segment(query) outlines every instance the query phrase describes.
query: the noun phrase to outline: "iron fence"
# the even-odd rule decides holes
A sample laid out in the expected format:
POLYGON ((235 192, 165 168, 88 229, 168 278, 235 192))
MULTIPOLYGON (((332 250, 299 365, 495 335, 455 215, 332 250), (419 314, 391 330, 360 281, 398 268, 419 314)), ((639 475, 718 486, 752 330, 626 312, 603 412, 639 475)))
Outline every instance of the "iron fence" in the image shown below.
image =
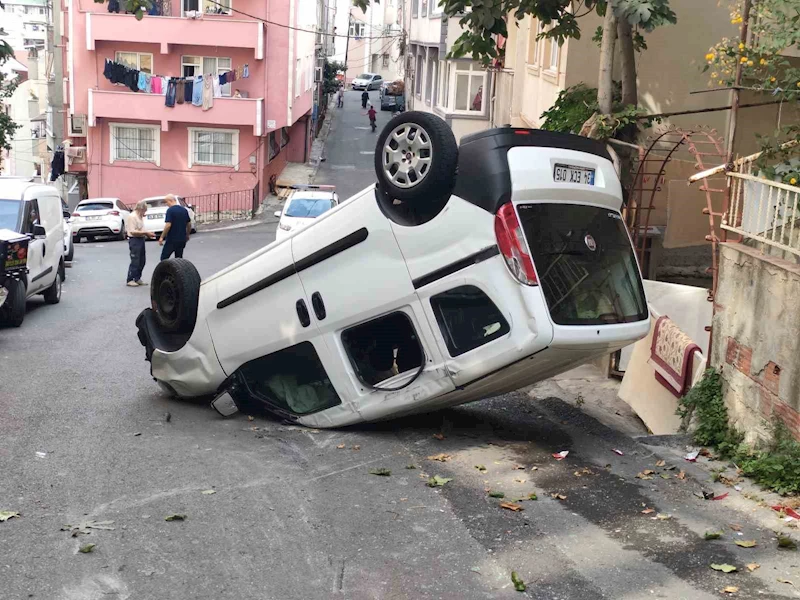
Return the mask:
POLYGON ((260 204, 259 185, 257 184, 254 188, 243 190, 229 191, 184 197, 185 202, 192 207, 195 214, 196 223, 201 224, 231 220, 245 220, 254 218, 260 204))

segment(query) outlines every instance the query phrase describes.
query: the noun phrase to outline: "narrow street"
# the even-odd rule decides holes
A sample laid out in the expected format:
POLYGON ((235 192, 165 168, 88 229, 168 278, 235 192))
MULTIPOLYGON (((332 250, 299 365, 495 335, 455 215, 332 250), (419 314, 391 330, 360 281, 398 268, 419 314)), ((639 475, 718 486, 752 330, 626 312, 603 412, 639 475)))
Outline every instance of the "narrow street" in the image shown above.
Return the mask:
MULTIPOLYGON (((777 516, 738 494, 717 502, 702 499, 702 490, 726 491, 699 468, 683 460, 681 447, 645 445, 604 425, 541 386, 431 414, 337 430, 315 430, 240 414, 224 420, 205 404, 167 399, 153 382, 133 325, 137 314, 149 304, 149 289, 126 289, 127 244, 111 241, 77 245, 60 304, 51 307, 32 300, 22 328, 0 330, 0 352, 4 370, 0 393, 0 508, 21 514, 0 524, 0 599, 88 600, 149 598, 234 600, 535 598, 540 599, 711 599, 727 586, 737 586, 739 598, 799 598, 800 582, 796 553, 776 550, 777 516), (61 528, 101 522, 103 528, 75 537, 61 528), (735 565, 739 571, 727 574, 710 569, 712 563, 735 565), (514 591, 512 570, 528 585, 525 592, 514 591), (450 480, 441 487, 429 488, 425 482, 437 475, 450 480), (756 540, 756 548, 738 547, 733 540, 756 540), (704 540, 706 531, 724 532, 720 540, 704 540), (91 554, 77 551, 86 541, 97 545, 91 554), (370 474, 375 469, 390 469, 390 477, 370 474), (187 515, 184 521, 165 521, 172 514, 187 515), (569 450, 563 461, 551 455, 569 450), (502 501, 522 509, 503 509, 502 501), (751 573, 745 564, 762 565, 751 573)), ((342 199, 372 183, 374 140, 357 91, 345 94, 345 109, 337 109, 317 183, 335 184, 342 199)), ((275 224, 195 234, 185 252, 204 278, 273 240, 275 224)), ((158 246, 150 242, 144 279, 148 281, 158 258, 158 246)), ((378 111, 379 128, 391 115, 378 111)))

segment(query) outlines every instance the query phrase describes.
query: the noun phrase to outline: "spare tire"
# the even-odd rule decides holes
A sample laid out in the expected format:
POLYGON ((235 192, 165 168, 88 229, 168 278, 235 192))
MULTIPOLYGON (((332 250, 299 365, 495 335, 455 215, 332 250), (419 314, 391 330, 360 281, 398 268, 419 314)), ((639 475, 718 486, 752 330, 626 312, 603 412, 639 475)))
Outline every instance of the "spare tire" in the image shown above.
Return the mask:
POLYGON ((400 114, 389 121, 378 138, 375 155, 375 169, 381 190, 390 197, 412 205, 429 204, 442 205, 447 202, 455 184, 458 158, 458 148, 452 131, 445 121, 430 113, 413 111, 400 114))
POLYGON ((161 261, 155 268, 151 283, 151 305, 158 324, 163 331, 169 333, 191 333, 196 322, 201 278, 196 268, 190 261, 180 258, 161 261))

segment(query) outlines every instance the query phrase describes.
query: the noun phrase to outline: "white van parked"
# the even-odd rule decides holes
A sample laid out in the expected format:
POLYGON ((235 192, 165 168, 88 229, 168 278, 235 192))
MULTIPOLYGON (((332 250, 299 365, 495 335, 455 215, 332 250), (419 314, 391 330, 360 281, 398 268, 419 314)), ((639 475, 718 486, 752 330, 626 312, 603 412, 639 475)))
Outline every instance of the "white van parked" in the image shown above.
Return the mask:
POLYGON ((220 412, 273 413, 308 426, 331 427, 441 408, 511 391, 562 372, 643 338, 649 330, 649 314, 637 262, 621 214, 621 186, 605 146, 587 138, 538 130, 502 128, 465 136, 459 148, 445 122, 431 114, 410 112, 391 119, 379 138, 374 161, 378 182, 316 218, 313 223, 256 252, 202 282, 192 264, 184 260, 162 261, 154 272, 151 290, 152 309, 145 309, 136 320, 153 376, 167 391, 180 396, 214 395, 212 405, 220 412))
POLYGON ((46 185, 34 183, 22 178, 0 178, 0 228, 26 235, 30 238, 27 251, 27 273, 19 278, 5 280, 4 302, 0 308, 0 324, 20 326, 24 319, 27 299, 37 294, 42 294, 46 303, 55 304, 60 301, 62 283, 65 277, 64 258, 64 228, 62 202, 56 189, 46 185))

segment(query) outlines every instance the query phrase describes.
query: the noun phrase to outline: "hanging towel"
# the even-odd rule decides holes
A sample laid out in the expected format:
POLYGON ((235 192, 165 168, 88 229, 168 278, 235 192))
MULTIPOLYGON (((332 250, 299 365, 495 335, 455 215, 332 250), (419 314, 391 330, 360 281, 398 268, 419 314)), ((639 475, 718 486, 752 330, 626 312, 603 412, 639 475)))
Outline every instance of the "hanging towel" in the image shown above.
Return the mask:
POLYGON ((162 78, 158 76, 152 76, 151 89, 152 93, 162 95, 162 78))
POLYGON ((201 87, 202 91, 202 97, 201 104, 204 111, 213 108, 214 92, 214 87, 213 82, 216 78, 218 85, 218 81, 217 77, 208 76, 204 77, 201 77, 202 81, 201 87))
POLYGON ((232 70, 226 74, 227 76, 227 83, 232 83, 230 82, 236 81, 236 70, 232 70))
POLYGON ((648 362, 655 370, 655 379, 674 395, 680 398, 686 393, 691 385, 693 354, 701 348, 672 321, 666 316, 661 316, 655 323, 651 348, 651 356, 648 362))
POLYGON ((161 77, 161 92, 162 94, 166 94, 167 86, 170 79, 169 77, 161 77))
POLYGON ((108 79, 111 80, 113 75, 113 72, 112 63, 109 59, 105 59, 103 75, 108 79))
POLYGON ((213 95, 214 98, 218 98, 221 97, 220 77, 215 75, 207 75, 206 77, 212 81, 213 95))
POLYGON ((170 107, 174 107, 176 101, 177 83, 175 79, 170 79, 166 87, 165 106, 170 107))
POLYGON ((249 78, 249 64, 247 63, 246 62, 243 68, 243 78, 249 78))
POLYGON ((178 104, 184 104, 185 100, 185 87, 187 86, 191 87, 191 82, 185 80, 181 78, 176 81, 176 98, 178 104))
MULTIPOLYGON (((204 104, 203 95, 204 97, 204 85, 203 76, 201 75, 196 77, 195 76, 193 87, 192 104, 196 106, 203 106, 204 104)), ((209 90, 210 88, 213 97, 213 88, 212 90, 209 81, 209 90)))
POLYGON ((146 81, 146 74, 143 72, 139 72, 138 81, 138 89, 141 91, 145 91, 147 86, 146 81))
POLYGON ((152 75, 146 74, 145 77, 145 90, 143 90, 147 93, 152 93, 152 82, 154 78, 152 75))

